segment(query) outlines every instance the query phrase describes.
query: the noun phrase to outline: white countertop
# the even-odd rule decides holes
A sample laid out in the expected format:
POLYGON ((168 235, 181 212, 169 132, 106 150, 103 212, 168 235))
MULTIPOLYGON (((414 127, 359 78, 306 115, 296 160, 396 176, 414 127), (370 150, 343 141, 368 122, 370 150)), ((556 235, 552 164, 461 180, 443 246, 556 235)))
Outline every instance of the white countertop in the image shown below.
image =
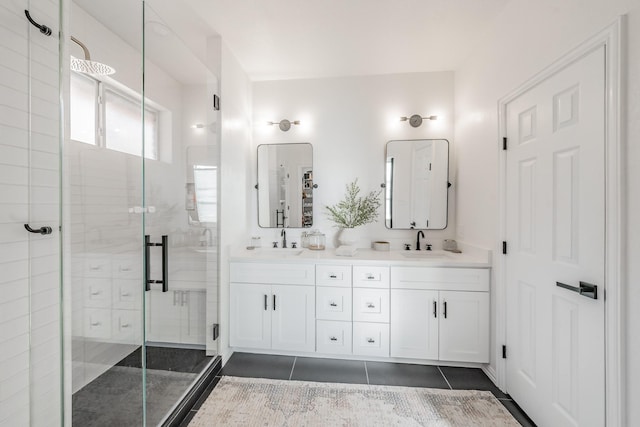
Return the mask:
POLYGON ((230 262, 264 262, 295 263, 337 264, 384 265, 435 267, 486 268, 491 267, 491 252, 487 250, 466 248, 462 253, 454 253, 440 250, 428 251, 417 251, 413 250, 401 251, 375 251, 371 249, 358 249, 354 256, 338 256, 335 249, 331 248, 319 251, 304 249, 280 249, 260 248, 251 250, 244 248, 232 248, 230 255, 230 262))

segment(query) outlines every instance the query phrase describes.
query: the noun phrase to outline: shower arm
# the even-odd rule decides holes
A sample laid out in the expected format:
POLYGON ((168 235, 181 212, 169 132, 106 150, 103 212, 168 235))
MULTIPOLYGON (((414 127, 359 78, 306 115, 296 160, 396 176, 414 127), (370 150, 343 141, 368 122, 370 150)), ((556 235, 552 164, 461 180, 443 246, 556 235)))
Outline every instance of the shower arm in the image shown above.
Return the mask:
POLYGON ((73 36, 70 36, 71 40, 77 44, 83 49, 85 57, 85 60, 89 61, 91 60, 89 51, 87 47, 81 42, 73 36))

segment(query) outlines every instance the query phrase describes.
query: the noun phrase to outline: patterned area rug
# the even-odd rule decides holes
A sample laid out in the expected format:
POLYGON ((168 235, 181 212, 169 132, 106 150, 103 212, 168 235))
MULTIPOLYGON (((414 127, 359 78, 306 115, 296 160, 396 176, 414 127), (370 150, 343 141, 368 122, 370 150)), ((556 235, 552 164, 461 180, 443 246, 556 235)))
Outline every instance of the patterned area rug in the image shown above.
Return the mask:
POLYGON ((233 426, 323 426, 435 426, 439 427, 468 426, 519 426, 519 424, 489 391, 448 390, 389 386, 342 384, 227 377, 223 377, 189 424, 190 427, 233 426))

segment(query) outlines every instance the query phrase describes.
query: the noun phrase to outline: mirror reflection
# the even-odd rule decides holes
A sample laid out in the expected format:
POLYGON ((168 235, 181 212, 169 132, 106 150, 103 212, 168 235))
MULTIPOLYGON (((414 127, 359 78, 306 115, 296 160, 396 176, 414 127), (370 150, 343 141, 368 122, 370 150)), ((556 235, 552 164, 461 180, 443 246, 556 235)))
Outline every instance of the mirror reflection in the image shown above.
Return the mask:
POLYGON ((258 168, 258 221, 260 227, 269 228, 307 228, 312 226, 313 222, 313 151, 311 143, 296 143, 294 144, 277 144, 259 145, 257 150, 258 168))
POLYGON ((448 141, 443 139, 405 140, 389 141, 386 146, 385 193, 386 204, 385 215, 385 226, 390 229, 443 229, 447 227, 448 198, 448 141))

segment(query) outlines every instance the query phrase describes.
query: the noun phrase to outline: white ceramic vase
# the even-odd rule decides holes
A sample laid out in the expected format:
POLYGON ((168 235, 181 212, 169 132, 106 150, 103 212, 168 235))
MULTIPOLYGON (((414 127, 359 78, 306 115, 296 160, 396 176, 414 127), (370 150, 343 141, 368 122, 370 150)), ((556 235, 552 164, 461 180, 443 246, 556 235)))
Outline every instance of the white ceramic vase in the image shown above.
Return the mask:
POLYGON ((358 240, 355 232, 355 228, 341 228, 338 235, 338 241, 340 245, 345 246, 355 246, 358 240))

